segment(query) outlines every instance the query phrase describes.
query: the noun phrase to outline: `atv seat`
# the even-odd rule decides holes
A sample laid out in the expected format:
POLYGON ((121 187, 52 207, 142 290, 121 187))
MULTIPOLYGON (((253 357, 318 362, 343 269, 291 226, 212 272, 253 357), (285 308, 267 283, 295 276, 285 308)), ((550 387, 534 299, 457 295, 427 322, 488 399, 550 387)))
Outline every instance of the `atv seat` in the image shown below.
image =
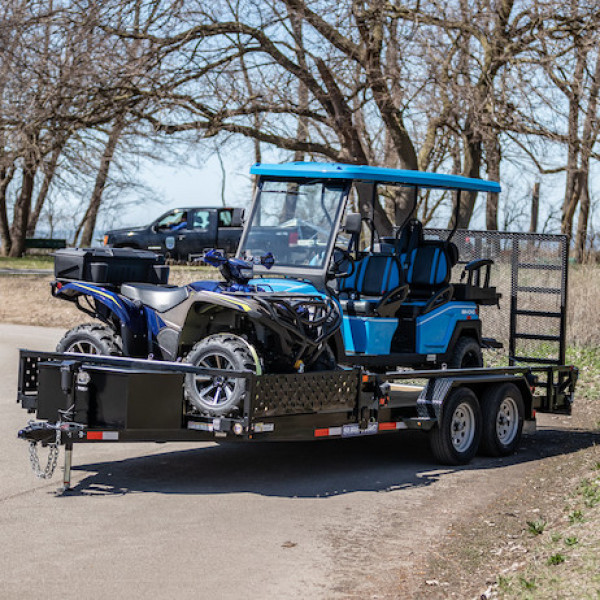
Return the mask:
POLYGON ((139 284, 130 283, 121 285, 121 294, 125 297, 131 300, 140 302, 159 312, 164 312, 176 306, 185 300, 189 295, 189 291, 187 287, 168 286, 159 286, 148 284, 139 284))
POLYGON ((399 306, 404 301, 409 287, 405 285, 400 263, 395 256, 388 254, 371 254, 362 258, 355 263, 355 269, 352 275, 340 281, 339 290, 339 300, 344 313, 352 315, 357 314, 369 316, 393 316, 399 306))

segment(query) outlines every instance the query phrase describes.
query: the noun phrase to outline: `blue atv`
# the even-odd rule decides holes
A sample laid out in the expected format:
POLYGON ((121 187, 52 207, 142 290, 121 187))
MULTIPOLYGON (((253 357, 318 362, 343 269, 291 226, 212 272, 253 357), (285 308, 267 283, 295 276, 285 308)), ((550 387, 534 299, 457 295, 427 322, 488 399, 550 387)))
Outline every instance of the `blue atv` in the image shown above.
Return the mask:
POLYGON ((482 343, 478 304, 497 304, 499 295, 489 284, 491 260, 479 260, 465 265, 466 282, 450 285, 451 271, 459 256, 451 232, 445 241, 425 240, 421 224, 413 218, 399 225, 392 236, 378 238, 373 225, 379 186, 388 186, 493 192, 501 190, 496 183, 454 176, 341 164, 295 163, 280 165, 254 165, 250 172, 258 176, 258 190, 235 258, 229 259, 213 250, 204 259, 221 270, 223 281, 201 281, 180 287, 167 285, 168 267, 153 253, 122 249, 63 250, 56 253, 53 296, 71 301, 102 324, 83 324, 65 334, 56 351, 121 355, 171 361, 180 360, 224 371, 217 379, 188 375, 184 387, 190 408, 202 414, 223 415, 238 412, 245 396, 245 381, 226 377, 226 370, 250 370, 256 373, 293 373, 362 366, 378 371, 400 367, 482 367, 482 343), (363 207, 369 200, 372 213, 370 220, 345 210, 353 194, 363 207))

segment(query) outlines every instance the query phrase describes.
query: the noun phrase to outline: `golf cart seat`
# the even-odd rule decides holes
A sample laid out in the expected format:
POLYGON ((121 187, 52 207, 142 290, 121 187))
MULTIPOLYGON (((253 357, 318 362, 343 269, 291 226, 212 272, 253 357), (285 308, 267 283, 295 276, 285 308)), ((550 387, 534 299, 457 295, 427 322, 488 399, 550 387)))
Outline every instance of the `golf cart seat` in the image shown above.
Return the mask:
POLYGON ((139 302, 150 307, 159 312, 164 312, 176 306, 188 298, 189 292, 188 287, 183 287, 171 286, 167 287, 148 284, 139 284, 130 283, 121 285, 121 294, 128 299, 139 302))
POLYGON ((406 280, 410 288, 407 304, 412 307, 413 313, 424 314, 453 299, 454 287, 449 283, 452 267, 458 262, 458 250, 454 244, 443 241, 424 241, 412 250, 406 259, 406 280))
POLYGON ((399 306, 404 300, 408 292, 408 288, 405 284, 401 266, 396 256, 389 254, 370 254, 356 261, 354 271, 352 275, 340 281, 339 290, 339 299, 344 313, 352 315, 379 316, 383 317, 393 316, 399 306))

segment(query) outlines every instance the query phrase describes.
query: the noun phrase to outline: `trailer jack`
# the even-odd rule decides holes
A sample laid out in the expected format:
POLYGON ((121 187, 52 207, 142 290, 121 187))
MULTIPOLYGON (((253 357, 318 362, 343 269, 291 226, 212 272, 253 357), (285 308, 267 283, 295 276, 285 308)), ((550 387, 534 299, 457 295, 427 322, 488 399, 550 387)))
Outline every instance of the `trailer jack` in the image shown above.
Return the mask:
MULTIPOLYGON (((54 424, 43 422, 30 421, 25 429, 19 430, 18 437, 29 441, 29 449, 30 463, 36 476, 41 479, 52 479, 57 465, 62 436, 64 432, 71 438, 74 432, 82 431, 85 426, 77 423, 69 422, 58 422, 54 424), (45 466, 41 468, 38 452, 38 443, 49 448, 48 458, 45 466)), ((71 489, 71 476, 73 443, 69 438, 65 443, 65 457, 63 479, 63 485, 58 491, 63 494, 71 489)))

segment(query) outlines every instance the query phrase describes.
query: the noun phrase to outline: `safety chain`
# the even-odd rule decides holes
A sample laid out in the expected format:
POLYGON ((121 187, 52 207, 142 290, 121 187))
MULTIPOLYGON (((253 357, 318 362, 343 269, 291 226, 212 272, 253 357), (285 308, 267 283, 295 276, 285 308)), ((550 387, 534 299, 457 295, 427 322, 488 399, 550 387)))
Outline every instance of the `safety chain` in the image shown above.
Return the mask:
POLYGON ((37 450, 37 442, 32 440, 29 443, 30 462, 33 470, 36 476, 41 479, 51 479, 56 468, 59 454, 61 435, 61 431, 59 425, 56 428, 56 435, 54 443, 49 443, 49 452, 47 462, 45 467, 43 470, 41 467, 37 450))

